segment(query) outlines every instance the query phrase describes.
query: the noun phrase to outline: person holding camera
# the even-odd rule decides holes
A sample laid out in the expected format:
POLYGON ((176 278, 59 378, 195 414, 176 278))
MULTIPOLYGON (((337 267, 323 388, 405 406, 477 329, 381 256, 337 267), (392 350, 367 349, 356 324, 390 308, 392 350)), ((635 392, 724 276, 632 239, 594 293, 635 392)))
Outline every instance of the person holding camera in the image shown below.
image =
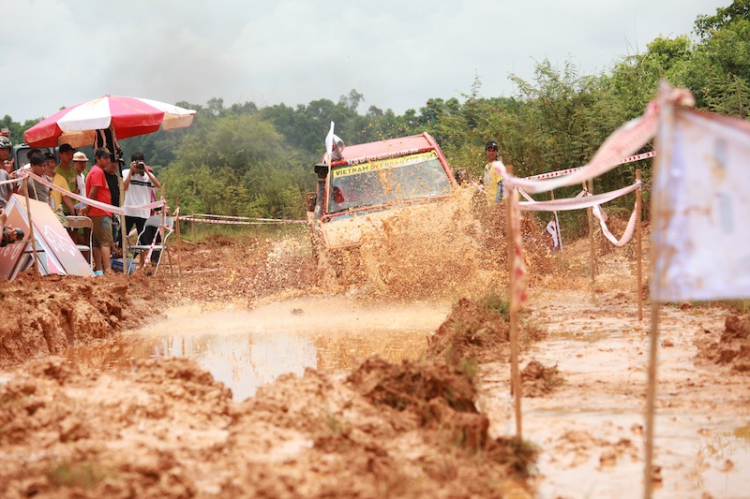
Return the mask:
MULTIPOLYGON (((152 202, 152 195, 161 185, 153 173, 153 169, 145 163, 145 155, 141 152, 136 152, 131 155, 130 168, 123 171, 125 198, 125 211, 126 235, 135 226, 139 235, 143 232, 145 223, 150 214, 150 209, 135 208, 133 207, 147 205, 152 202)), ((142 251, 139 255, 139 264, 142 268, 144 264, 144 255, 142 251)), ((150 244, 152 241, 138 241, 137 244, 150 244)))

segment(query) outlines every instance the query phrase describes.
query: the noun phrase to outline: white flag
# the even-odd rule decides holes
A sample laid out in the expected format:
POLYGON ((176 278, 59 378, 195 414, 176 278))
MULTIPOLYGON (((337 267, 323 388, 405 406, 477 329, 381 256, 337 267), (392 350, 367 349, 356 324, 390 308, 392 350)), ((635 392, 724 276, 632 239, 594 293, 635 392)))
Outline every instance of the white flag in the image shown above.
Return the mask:
POLYGON ((662 108, 657 145, 659 153, 653 179, 652 240, 654 260, 651 293, 652 298, 659 301, 738 299, 750 297, 750 122, 683 108, 662 108))

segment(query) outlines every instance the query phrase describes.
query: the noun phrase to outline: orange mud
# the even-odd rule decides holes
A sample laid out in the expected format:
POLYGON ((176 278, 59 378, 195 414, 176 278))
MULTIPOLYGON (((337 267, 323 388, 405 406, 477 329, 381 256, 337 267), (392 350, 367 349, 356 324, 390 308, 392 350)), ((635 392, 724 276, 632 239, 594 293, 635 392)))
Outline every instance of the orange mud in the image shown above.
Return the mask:
MULTIPOLYGON (((455 220, 459 230, 439 232, 404 219, 393 222, 387 239, 367 242, 339 274, 336 286, 324 285, 305 233, 280 239, 214 237, 200 243, 183 243, 180 275, 176 250, 172 253, 173 273, 164 265, 157 276, 86 278, 26 276, 0 286, 5 319, 0 328, 0 468, 2 497, 571 497, 642 497, 643 422, 649 322, 636 320, 636 292, 634 242, 622 249, 604 249, 597 233, 598 269, 594 290, 590 289, 588 239, 566 244, 563 255, 548 254, 542 224, 528 218, 524 223, 531 302, 520 316, 524 443, 517 443, 509 379, 507 329, 501 297, 507 282, 504 217, 495 218, 455 220), (199 323, 184 308, 203 310, 218 336, 227 322, 214 320, 213 311, 244 310, 232 335, 242 332, 242 320, 268 334, 295 334, 318 348, 318 356, 292 374, 276 375, 243 402, 233 401, 232 392, 192 359, 146 358, 121 340, 185 327, 178 319, 199 323), (415 310, 448 310, 442 324, 420 346, 393 347, 407 337, 388 317, 412 317, 415 310), (328 296, 358 304, 373 304, 372 311, 338 316, 328 296), (62 357, 70 346, 95 352, 97 365, 74 364, 62 357), (391 351, 390 362, 366 353, 391 351), (335 358, 320 355, 321 348, 336 352, 335 358)), ((735 317, 719 306, 666 307, 662 308, 655 461, 660 470, 655 497, 742 497, 750 487, 750 380, 746 373, 748 316, 735 317)))
MULTIPOLYGON (((707 341, 701 341, 697 343, 700 349, 699 358, 708 360, 717 364, 731 366, 733 372, 742 373, 750 373, 750 314, 743 315, 731 315, 726 318, 723 331, 718 342, 709 338, 707 341)), ((706 334, 712 334, 708 330, 706 334)))

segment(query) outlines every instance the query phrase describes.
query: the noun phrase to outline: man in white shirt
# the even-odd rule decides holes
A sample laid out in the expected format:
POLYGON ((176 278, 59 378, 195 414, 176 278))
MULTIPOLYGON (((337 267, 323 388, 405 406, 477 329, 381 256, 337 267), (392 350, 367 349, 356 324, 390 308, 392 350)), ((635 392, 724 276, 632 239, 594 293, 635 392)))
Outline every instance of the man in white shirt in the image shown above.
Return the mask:
MULTIPOLYGON (((150 215, 150 209, 136 208, 132 207, 148 205, 152 202, 152 192, 161 187, 160 183, 153 174, 153 169, 145 164, 145 158, 142 152, 136 152, 131 155, 130 168, 123 171, 123 187, 125 191, 125 212, 126 234, 135 226, 139 235, 143 230, 146 220, 150 215)), ((144 252, 140 252, 139 257, 139 264, 142 268, 144 264, 144 252)), ((152 241, 138 241, 138 244, 150 244, 152 241)))

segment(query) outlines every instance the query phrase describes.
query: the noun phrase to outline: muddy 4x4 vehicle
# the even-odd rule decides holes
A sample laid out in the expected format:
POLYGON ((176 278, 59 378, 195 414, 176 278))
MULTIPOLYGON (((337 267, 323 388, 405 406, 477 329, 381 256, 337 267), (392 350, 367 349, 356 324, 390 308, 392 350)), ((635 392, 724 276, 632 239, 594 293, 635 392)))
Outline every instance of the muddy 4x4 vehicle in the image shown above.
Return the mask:
POLYGON ((364 238, 375 234, 376 238, 387 220, 402 216, 418 217, 440 216, 440 210, 435 206, 448 201, 457 185, 447 160, 433 137, 426 133, 417 135, 345 147, 341 152, 342 158, 331 163, 330 172, 327 164, 314 165, 318 179, 316 192, 307 194, 308 220, 312 228, 314 249, 317 254, 356 248, 361 245, 364 238))

